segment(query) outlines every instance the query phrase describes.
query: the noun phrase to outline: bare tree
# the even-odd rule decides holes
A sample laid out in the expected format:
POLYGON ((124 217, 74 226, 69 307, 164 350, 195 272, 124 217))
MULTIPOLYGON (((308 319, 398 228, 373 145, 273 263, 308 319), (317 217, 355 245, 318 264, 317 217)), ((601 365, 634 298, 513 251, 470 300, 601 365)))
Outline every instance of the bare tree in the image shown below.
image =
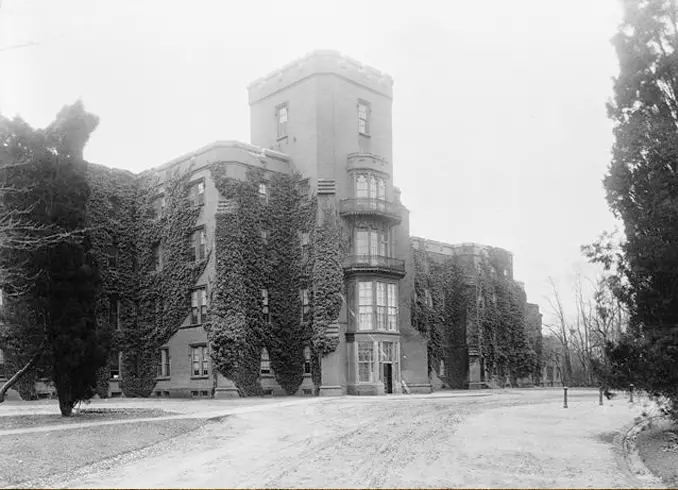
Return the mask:
POLYGON ((563 376, 563 381, 570 384, 572 377, 571 346, 571 342, 569 334, 571 327, 568 322, 558 288, 552 277, 548 278, 550 284, 553 296, 547 299, 552 314, 555 318, 556 324, 543 324, 549 331, 560 343, 563 349, 563 359, 564 363, 563 376))

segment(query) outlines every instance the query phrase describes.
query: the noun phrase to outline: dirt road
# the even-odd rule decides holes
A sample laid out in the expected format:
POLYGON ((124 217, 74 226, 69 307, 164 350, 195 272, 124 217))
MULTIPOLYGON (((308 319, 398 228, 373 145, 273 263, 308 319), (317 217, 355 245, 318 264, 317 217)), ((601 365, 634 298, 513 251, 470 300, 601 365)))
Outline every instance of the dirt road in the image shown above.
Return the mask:
POLYGON ((147 487, 314 488, 473 487, 530 487, 627 488, 634 486, 616 464, 612 443, 613 434, 642 410, 639 405, 631 406, 622 399, 600 407, 595 393, 571 394, 569 408, 563 410, 560 390, 523 390, 483 397, 464 396, 428 398, 411 397, 343 398, 232 415, 221 422, 142 451, 98 464, 47 484, 53 487, 99 487, 118 488, 147 487))

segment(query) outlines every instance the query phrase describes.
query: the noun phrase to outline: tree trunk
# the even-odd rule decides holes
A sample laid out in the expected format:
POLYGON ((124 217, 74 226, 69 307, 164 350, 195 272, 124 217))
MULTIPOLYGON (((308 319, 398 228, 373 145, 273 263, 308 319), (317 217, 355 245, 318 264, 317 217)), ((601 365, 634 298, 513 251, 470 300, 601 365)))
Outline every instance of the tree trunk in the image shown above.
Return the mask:
POLYGON ((8 390, 18 382, 20 378, 34 366, 43 354, 43 350, 40 350, 29 360, 27 364, 13 375, 0 389, 0 403, 2 403, 8 390))

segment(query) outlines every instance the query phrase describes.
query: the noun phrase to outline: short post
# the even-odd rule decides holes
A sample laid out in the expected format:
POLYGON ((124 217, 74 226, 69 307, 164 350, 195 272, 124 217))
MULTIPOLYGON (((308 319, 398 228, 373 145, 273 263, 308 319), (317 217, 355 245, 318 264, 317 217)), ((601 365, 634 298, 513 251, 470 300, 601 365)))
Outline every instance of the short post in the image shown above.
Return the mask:
POLYGON ((563 387, 564 393, 564 397, 563 408, 568 408, 567 397, 568 389, 567 387, 563 387))
POLYGON ((633 394, 634 385, 632 384, 630 384, 630 403, 634 403, 633 394))
POLYGON ((603 399, 604 389, 601 387, 600 386, 599 393, 599 405, 602 406, 603 404, 603 399))

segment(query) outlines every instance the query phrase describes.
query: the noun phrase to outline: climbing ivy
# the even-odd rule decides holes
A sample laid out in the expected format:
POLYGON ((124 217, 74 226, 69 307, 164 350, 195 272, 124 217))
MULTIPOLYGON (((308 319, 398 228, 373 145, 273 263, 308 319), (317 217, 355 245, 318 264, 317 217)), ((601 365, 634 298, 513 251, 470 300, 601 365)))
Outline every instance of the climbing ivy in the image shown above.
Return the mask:
MULTIPOLYGON (((533 374, 537 375, 539 368, 533 346, 528 341, 526 329, 526 297, 521 287, 504 273, 510 266, 507 254, 499 249, 489 248, 488 255, 477 268, 462 262, 459 257, 451 257, 434 259, 428 252, 414 249, 415 291, 412 308, 412 323, 428 340, 429 370, 437 370, 441 359, 467 363, 465 351, 476 350, 485 361, 486 379, 496 382, 509 376, 513 383, 519 378, 533 374)), ((448 373, 460 377, 464 366, 448 367, 448 373)))
POLYGON ((216 217, 216 279, 210 300, 210 320, 208 328, 212 357, 219 372, 235 382, 240 392, 246 395, 257 395, 261 393, 259 372, 262 347, 266 347, 277 382, 289 394, 294 394, 303 382, 304 348, 310 346, 312 353, 312 377, 315 384, 320 385, 320 357, 336 349, 337 337, 327 333, 328 326, 337 320, 342 303, 341 294, 343 287, 341 232, 336 215, 328 211, 324 215, 321 226, 316 226, 317 198, 309 199, 299 192, 300 174, 273 174, 268 178, 261 169, 251 169, 244 180, 229 178, 223 165, 216 164, 211 170, 216 187, 225 199, 224 208, 216 217), (310 311, 302 318, 301 289, 308 289, 310 311), (259 183, 267 178, 268 200, 259 195, 259 183), (302 236, 307 232, 309 237, 308 252, 302 256, 302 236), (262 292, 265 288, 268 292, 268 315, 263 312, 262 292))
MULTIPOLYGON (((96 309, 99 327, 111 332, 111 350, 122 352, 121 387, 126 396, 148 396, 156 384, 158 350, 179 328, 190 311, 190 292, 195 281, 206 265, 208 258, 197 262, 193 262, 190 245, 191 234, 201 210, 189 201, 189 182, 191 171, 181 173, 177 170, 168 173, 166 181, 162 183, 165 197, 165 209, 161 218, 155 215, 154 204, 160 182, 157 173, 147 173, 140 176, 91 164, 89 178, 92 190, 88 203, 88 220, 92 229, 91 236, 94 257, 102 276, 101 286, 97 292, 96 309), (109 322, 111 297, 119 301, 118 330, 109 322), (161 246, 163 268, 156 272, 152 249, 157 243, 161 246)), ((111 367, 107 367, 99 373, 98 394, 106 397, 111 367)))
MULTIPOLYGON (((111 342, 109 347, 112 352, 120 350, 122 341, 121 332, 130 329, 134 322, 134 304, 136 297, 136 273, 134 266, 137 251, 135 238, 136 228, 134 213, 137 193, 136 177, 130 172, 105 167, 101 165, 88 164, 88 181, 90 185, 90 193, 87 205, 87 217, 93 257, 99 271, 101 280, 96 293, 96 310, 98 328, 106 331, 111 342), (122 330, 117 331, 116 326, 110 324, 110 298, 117 298, 120 303, 118 319, 122 330)), ((97 392, 100 397, 107 397, 111 366, 107 365, 98 371, 97 392)))
POLYGON ((154 207, 159 181, 157 174, 144 174, 138 178, 134 219, 135 225, 136 258, 132 265, 136 271, 136 283, 133 322, 123 322, 121 345, 123 351, 122 374, 122 388, 125 396, 148 396, 154 388, 157 371, 158 349, 176 333, 190 312, 190 294, 196 280, 204 270, 209 259, 209 251, 203 260, 195 261, 191 249, 191 240, 201 208, 195 205, 189 197, 192 169, 182 172, 176 169, 168 172, 162 186, 165 204, 161 217, 157 216, 154 207), (153 250, 155 245, 160 245, 162 268, 156 272, 153 250))
POLYGON ((345 250, 345 245, 341 225, 335 209, 329 205, 321 209, 322 214, 320 226, 316 227, 313 234, 313 244, 311 288, 312 319, 311 326, 313 349, 320 358, 336 350, 339 342, 338 332, 331 332, 332 325, 336 325, 343 303, 344 280, 342 262, 345 250))

